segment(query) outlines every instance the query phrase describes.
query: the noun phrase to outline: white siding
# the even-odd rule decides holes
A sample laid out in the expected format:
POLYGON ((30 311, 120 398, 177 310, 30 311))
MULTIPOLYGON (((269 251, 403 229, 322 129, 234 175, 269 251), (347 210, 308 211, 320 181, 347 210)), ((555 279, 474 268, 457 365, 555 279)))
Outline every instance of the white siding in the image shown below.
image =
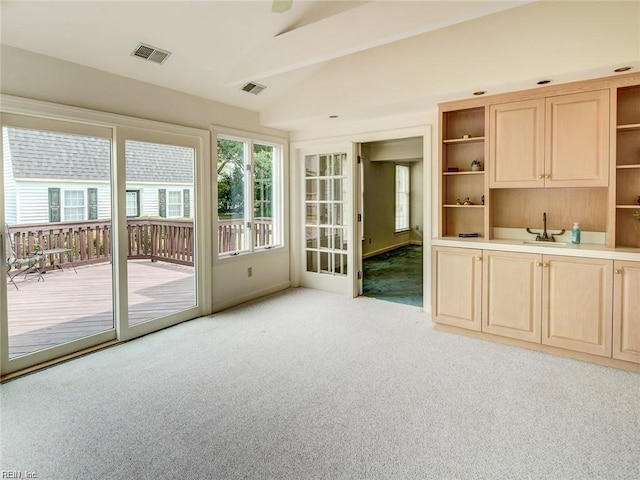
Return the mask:
POLYGON ((4 189, 5 213, 5 222, 10 225, 17 223, 16 198, 16 185, 13 174, 13 170, 11 161, 11 157, 7 131, 3 127, 3 173, 4 179, 3 183, 4 189))
MULTIPOLYGON (((60 188, 62 204, 65 190, 82 190, 86 192, 88 188, 98 188, 98 219, 103 220, 111 218, 111 201, 110 186, 102 183, 91 183, 21 182, 16 182, 16 194, 19 199, 15 220, 7 218, 7 223, 12 224, 49 223, 48 188, 60 188)), ((129 184, 127 190, 140 190, 141 216, 159 216, 158 192, 160 188, 183 191, 186 187, 171 185, 141 185, 129 184)), ((194 193, 193 188, 189 188, 190 192, 190 210, 192 218, 194 211, 194 193)), ((64 221, 64 214, 61 219, 64 221)))

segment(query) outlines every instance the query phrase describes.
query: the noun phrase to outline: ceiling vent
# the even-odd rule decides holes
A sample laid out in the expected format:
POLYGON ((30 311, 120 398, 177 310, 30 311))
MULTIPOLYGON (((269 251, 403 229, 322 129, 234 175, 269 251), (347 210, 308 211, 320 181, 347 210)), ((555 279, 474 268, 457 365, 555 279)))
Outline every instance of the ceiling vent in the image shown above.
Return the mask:
POLYGON ((171 54, 171 52, 165 51, 144 43, 140 43, 132 53, 131 55, 159 64, 163 64, 166 60, 171 54))
POLYGON ((242 88, 243 91, 251 93, 255 95, 256 95, 263 91, 266 87, 266 86, 258 84, 254 82, 250 82, 245 85, 242 88))

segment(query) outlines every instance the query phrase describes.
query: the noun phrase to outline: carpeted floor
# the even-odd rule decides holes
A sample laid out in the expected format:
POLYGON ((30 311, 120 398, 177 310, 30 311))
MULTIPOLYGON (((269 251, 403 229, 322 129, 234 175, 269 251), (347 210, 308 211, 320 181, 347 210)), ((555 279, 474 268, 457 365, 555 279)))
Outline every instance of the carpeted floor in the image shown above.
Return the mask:
POLYGON ((205 318, 197 319, 0 385, 0 471, 36 472, 38 479, 232 479, 491 479, 640 479, 640 375, 436 330, 425 313, 415 307, 363 297, 353 298, 299 287, 205 318))
POLYGON ((363 260, 363 295, 383 300, 423 307, 423 247, 419 245, 407 245, 400 248, 371 257, 363 260))

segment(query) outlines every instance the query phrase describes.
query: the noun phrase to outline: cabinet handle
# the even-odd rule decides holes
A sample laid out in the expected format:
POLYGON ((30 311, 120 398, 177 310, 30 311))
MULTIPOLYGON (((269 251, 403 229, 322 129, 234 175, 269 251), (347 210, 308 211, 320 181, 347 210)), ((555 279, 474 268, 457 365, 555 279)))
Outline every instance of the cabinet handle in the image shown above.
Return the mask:
POLYGON ((549 174, 545 174, 544 177, 546 179, 550 179, 551 177, 551 175, 549 174))
POLYGON ((545 177, 545 175, 540 174, 539 176, 538 174, 538 179, 544 179, 545 177))
POLYGON ((617 274, 621 274, 624 272, 620 269, 616 269, 615 272, 617 274))
POLYGON ((536 266, 537 265, 539 267, 547 267, 550 265, 547 263, 541 262, 537 262, 536 266))
POLYGON ((483 259, 481 256, 478 256, 476 257, 477 261, 481 262, 483 259))

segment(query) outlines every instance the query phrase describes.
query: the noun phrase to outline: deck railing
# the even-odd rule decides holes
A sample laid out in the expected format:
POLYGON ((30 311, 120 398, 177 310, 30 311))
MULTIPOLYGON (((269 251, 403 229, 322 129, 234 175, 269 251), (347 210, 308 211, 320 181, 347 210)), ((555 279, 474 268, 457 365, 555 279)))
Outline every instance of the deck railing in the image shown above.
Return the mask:
MULTIPOLYGON (((37 252, 56 249, 69 249, 60 259, 44 258, 46 265, 52 265, 55 260, 62 262, 72 261, 76 266, 110 261, 112 240, 111 235, 111 221, 104 221, 51 223, 41 224, 24 224, 9 226, 9 232, 12 237, 17 258, 25 258, 37 252)), ((188 219, 141 219, 127 220, 127 258, 132 259, 149 259, 153 261, 162 261, 193 266, 194 242, 194 234, 193 221, 188 219)))
MULTIPOLYGON (((17 258, 25 258, 39 251, 58 249, 70 250, 59 258, 44 258, 45 265, 51 267, 54 261, 66 262, 71 261, 77 266, 110 261, 112 240, 111 235, 111 223, 108 219, 99 221, 25 224, 9 226, 9 232, 13 240, 17 258)), ((192 219, 135 218, 127 220, 127 259, 147 259, 194 266, 194 225, 192 219)), ((246 225, 242 220, 232 219, 218 221, 218 233, 219 251, 223 253, 244 250, 246 225)), ((271 218, 256 218, 254 222, 253 233, 255 246, 265 246, 273 242, 273 222, 271 218)))
MULTIPOLYGON (((245 250, 245 237, 247 225, 242 219, 232 219, 230 220, 218 220, 218 235, 219 253, 235 252, 245 250)), ((259 247, 269 245, 273 243, 273 219, 270 217, 262 217, 253 219, 253 235, 254 245, 259 247)))

